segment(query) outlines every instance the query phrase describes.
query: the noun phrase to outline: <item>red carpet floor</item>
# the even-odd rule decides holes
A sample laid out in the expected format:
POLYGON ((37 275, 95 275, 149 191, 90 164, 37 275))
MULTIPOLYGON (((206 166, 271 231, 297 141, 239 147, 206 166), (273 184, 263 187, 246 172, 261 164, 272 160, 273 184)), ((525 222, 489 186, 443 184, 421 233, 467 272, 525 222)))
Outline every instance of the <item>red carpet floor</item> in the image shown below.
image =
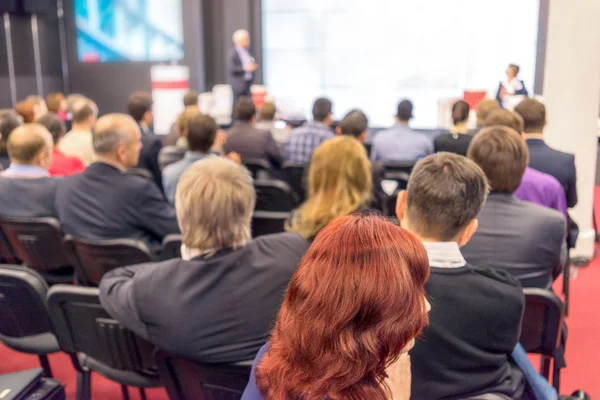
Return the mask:
MULTIPOLYGON (((566 359, 568 366, 563 371, 561 377, 561 393, 569 393, 580 388, 585 390, 594 398, 600 399, 600 311, 597 307, 600 303, 600 254, 588 266, 577 270, 577 276, 571 280, 571 299, 570 314, 567 320, 569 331, 567 346, 566 359)), ((39 367, 38 359, 34 356, 26 355, 14 352, 0 345, 0 374, 39 367)), ((50 355, 50 361, 55 377, 66 385, 67 394, 69 399, 74 399, 76 386, 75 373, 68 356, 62 354, 50 355)), ((98 375, 94 374, 92 379, 93 399, 106 400, 121 399, 120 386, 98 375)), ((149 400, 168 400, 165 390, 159 388, 147 391, 149 400)), ((600 187, 596 187, 596 215, 600 216, 600 187)), ((130 389, 131 398, 137 400, 139 396, 136 390, 130 389)), ((557 293, 561 293, 561 282, 556 282, 557 293)))

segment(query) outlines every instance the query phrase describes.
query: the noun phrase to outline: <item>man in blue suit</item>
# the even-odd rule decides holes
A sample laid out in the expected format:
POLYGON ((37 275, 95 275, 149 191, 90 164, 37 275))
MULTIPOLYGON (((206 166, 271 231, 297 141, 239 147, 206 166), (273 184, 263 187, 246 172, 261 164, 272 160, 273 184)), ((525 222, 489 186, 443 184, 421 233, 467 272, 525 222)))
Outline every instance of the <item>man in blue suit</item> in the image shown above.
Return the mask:
MULTIPOLYGON (((233 42, 235 47, 230 50, 227 60, 227 66, 228 82, 231 86, 233 91, 233 102, 232 107, 234 107, 240 97, 244 96, 251 97, 250 88, 254 78, 254 73, 258 67, 253 56, 249 52, 250 41, 249 34, 246 30, 239 29, 233 35, 233 42)), ((232 109, 233 116, 233 108, 232 109)))
POLYGON ((106 239, 129 238, 145 241, 152 249, 157 251, 163 238, 168 234, 179 233, 175 210, 166 201, 163 194, 153 182, 140 176, 125 172, 138 164, 142 144, 140 130, 135 120, 125 114, 109 114, 99 119, 94 128, 93 143, 97 161, 90 165, 83 173, 66 178, 61 184, 56 194, 56 207, 64 233, 83 239, 106 239))

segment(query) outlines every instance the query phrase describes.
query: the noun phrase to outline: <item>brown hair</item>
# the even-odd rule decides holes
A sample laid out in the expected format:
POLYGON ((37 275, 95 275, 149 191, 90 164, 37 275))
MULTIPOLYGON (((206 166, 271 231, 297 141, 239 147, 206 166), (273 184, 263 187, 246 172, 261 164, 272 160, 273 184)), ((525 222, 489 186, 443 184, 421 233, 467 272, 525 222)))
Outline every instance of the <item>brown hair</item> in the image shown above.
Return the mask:
POLYGON ((460 100, 453 104, 452 109, 452 118, 454 125, 465 122, 469 119, 470 107, 468 103, 462 100, 460 100))
POLYGON ((135 121, 139 123, 142 119, 146 113, 152 110, 153 104, 152 96, 147 92, 139 91, 141 92, 135 92, 130 95, 129 100, 127 107, 129 115, 133 117, 135 121))
POLYGON ((485 201, 489 189, 487 177, 481 168, 473 161, 461 156, 452 153, 440 152, 420 160, 415 166, 410 176, 407 188, 407 216, 414 226, 415 231, 419 236, 445 241, 450 241, 472 220, 478 215, 485 201))
POLYGON ((500 108, 499 103, 495 100, 489 99, 485 99, 478 103, 477 110, 477 121, 478 125, 483 126, 486 119, 491 112, 500 108))
POLYGON ((57 113, 62 110, 61 109, 61 104, 65 99, 64 93, 56 92, 55 93, 51 93, 47 95, 46 100, 47 107, 49 112, 56 113, 57 113))
POLYGON ((240 121, 244 122, 248 122, 252 120, 252 119, 256 114, 256 109, 252 99, 248 97, 242 96, 238 100, 235 104, 234 115, 234 119, 240 121))
POLYGON ((327 398, 353 400, 390 400, 390 389, 385 382, 387 367, 396 361, 407 344, 422 332, 428 322, 424 285, 429 275, 429 261, 422 243, 409 232, 383 218, 370 215, 351 215, 338 218, 325 227, 307 251, 292 278, 277 318, 268 350, 256 367, 256 385, 266 400, 294 399, 319 400, 327 398))
POLYGON ((181 136, 187 136, 188 125, 190 118, 200 114, 200 109, 196 106, 187 106, 182 113, 180 113, 177 119, 177 126, 179 130, 181 136))
POLYGON ((520 134, 523 132, 523 126, 524 128, 523 120, 520 115, 505 109, 496 110, 489 114, 484 123, 484 127, 497 126, 504 126, 516 131, 520 134))
POLYGON ((97 107, 94 102, 86 98, 83 98, 76 101, 73 105, 72 115, 72 119, 74 123, 83 123, 87 121, 91 116, 97 115, 98 112, 97 107))
POLYGON ((189 150, 206 153, 210 150, 214 142, 219 127, 215 120, 210 116, 197 113, 199 114, 195 115, 188 119, 187 132, 187 138, 189 150))
POLYGON ((198 104, 198 100, 199 94, 198 92, 194 90, 189 90, 191 91, 186 92, 183 99, 184 107, 195 106, 199 105, 198 104))
POLYGON ((467 156, 478 164, 485 173, 490 182, 492 192, 503 193, 512 193, 520 186, 528 161, 528 150, 519 133, 512 129, 504 126, 493 126, 484 129, 474 138, 469 147, 467 156))
POLYGON ((260 108, 259 115, 261 120, 266 121, 271 121, 274 119, 276 112, 276 107, 274 103, 271 102, 267 102, 263 104, 264 105, 260 108))
POLYGON ((31 123, 35 122, 35 109, 36 103, 28 100, 24 100, 16 104, 15 110, 22 118, 24 123, 31 123))
POLYGON ((523 131, 527 133, 539 133, 543 131, 546 121, 546 108, 542 103, 534 99, 525 99, 515 107, 515 112, 522 117, 524 123, 524 127, 523 131))

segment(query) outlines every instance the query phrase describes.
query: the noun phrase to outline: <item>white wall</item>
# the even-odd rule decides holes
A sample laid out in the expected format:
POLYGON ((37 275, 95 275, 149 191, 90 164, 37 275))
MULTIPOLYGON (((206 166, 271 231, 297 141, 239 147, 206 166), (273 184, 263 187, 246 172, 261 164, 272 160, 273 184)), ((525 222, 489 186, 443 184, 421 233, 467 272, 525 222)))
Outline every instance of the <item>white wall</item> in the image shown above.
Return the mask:
POLYGON ((578 177, 577 185, 579 197, 578 205, 571 211, 571 215, 580 227, 580 237, 576 249, 571 253, 571 257, 592 257, 594 248, 594 232, 592 226, 592 212, 597 153, 597 124, 600 99, 600 25, 598 21, 600 14, 600 0, 551 0, 550 7, 544 83, 544 96, 546 101, 548 125, 545 134, 548 143, 558 149, 575 154, 578 177))

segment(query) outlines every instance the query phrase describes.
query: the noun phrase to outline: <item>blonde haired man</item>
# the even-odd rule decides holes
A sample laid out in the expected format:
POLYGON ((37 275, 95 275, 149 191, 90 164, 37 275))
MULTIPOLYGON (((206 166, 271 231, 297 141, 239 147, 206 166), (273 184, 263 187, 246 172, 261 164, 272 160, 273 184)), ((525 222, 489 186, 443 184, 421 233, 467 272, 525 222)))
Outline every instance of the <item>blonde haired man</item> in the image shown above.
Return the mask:
POLYGON ((309 243, 295 233, 283 233, 251 239, 251 220, 255 202, 255 194, 251 177, 246 169, 225 158, 210 156, 192 164, 183 174, 177 187, 176 198, 177 215, 182 234, 182 259, 177 259, 116 269, 105 275, 100 284, 100 297, 103 307, 116 319, 125 326, 166 351, 201 362, 228 363, 252 359, 264 343, 277 313, 285 290, 309 243))

